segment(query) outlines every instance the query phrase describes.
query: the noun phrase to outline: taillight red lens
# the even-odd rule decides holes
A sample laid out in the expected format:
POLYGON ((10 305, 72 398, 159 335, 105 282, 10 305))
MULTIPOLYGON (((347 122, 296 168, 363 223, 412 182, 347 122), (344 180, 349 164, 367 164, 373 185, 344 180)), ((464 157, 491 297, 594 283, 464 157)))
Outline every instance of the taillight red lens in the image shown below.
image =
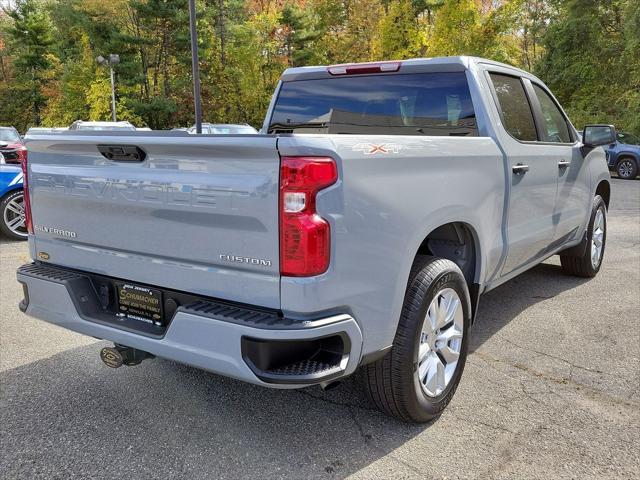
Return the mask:
POLYGON ((23 157, 21 161, 21 166, 23 174, 23 192, 25 215, 25 222, 27 230, 29 234, 34 234, 31 212, 30 200, 28 184, 28 157, 26 149, 23 151, 23 157))
POLYGON ((27 148, 26 146, 22 146, 17 150, 18 160, 20 163, 24 163, 26 161, 27 155, 27 148))
POLYGON ((281 276, 312 276, 321 274, 328 269, 330 258, 330 227, 328 222, 317 214, 316 207, 316 196, 319 191, 335 183, 338 179, 336 162, 331 158, 325 157, 282 157, 280 175, 280 266, 281 276))

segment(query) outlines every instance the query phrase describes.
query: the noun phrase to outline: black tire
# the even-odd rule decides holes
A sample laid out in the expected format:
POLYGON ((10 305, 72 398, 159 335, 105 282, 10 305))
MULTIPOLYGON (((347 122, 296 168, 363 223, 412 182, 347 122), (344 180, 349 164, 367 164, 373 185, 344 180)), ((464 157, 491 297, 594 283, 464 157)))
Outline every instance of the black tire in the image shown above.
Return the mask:
POLYGON ((624 179, 634 179, 637 175, 638 171, 638 167, 637 163, 634 158, 628 157, 623 157, 617 162, 616 167, 616 171, 619 178, 624 179))
POLYGON ((28 236, 26 228, 22 228, 17 232, 12 230, 7 223, 7 218, 11 218, 15 214, 8 209, 9 204, 14 201, 23 198, 23 190, 15 190, 4 196, 0 201, 0 232, 6 236, 14 240, 26 240, 28 236))
POLYGON ((382 411, 403 421, 420 423, 430 421, 440 414, 452 399, 461 377, 466 359, 468 347, 468 333, 471 321, 471 310, 468 289, 464 276, 456 264, 448 260, 427 256, 418 256, 415 261, 411 271, 404 302, 392 349, 381 359, 363 368, 363 379, 364 389, 371 403, 382 411), (446 387, 437 396, 430 396, 425 393, 418 375, 418 352, 423 324, 428 309, 437 294, 448 288, 453 289, 459 298, 462 311, 464 324, 460 350, 455 370, 446 387))
POLYGON ((562 267, 565 272, 572 275, 589 278, 595 277, 600 270, 604 256, 606 244, 607 228, 607 219, 606 215, 607 211, 606 205, 601 196, 597 195, 594 198, 591 215, 588 226, 587 235, 587 245, 583 255, 579 257, 560 254, 560 258, 562 267), (594 224, 599 210, 603 215, 603 223, 602 246, 597 265, 592 261, 592 245, 594 233, 594 224))

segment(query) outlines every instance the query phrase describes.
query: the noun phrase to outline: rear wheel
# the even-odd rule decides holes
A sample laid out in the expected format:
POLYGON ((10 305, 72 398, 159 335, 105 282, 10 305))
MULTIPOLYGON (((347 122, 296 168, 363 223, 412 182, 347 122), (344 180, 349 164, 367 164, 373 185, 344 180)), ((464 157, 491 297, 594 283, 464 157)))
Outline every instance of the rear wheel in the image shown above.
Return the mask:
POLYGON ((616 166, 616 170, 619 178, 624 179, 632 179, 636 177, 638 170, 638 166, 635 160, 632 158, 625 157, 625 158, 620 159, 616 166))
POLYGON ((585 277, 593 277, 599 272, 602 262, 606 243, 607 213, 606 206, 602 198, 597 194, 594 199, 591 216, 588 227, 587 234, 587 246, 583 255, 580 257, 564 255, 560 254, 560 258, 562 267, 567 273, 578 276, 585 277))
POLYGON ((385 357, 363 368, 365 389, 373 404, 383 411, 403 421, 425 422, 437 417, 448 404, 453 396, 460 380, 466 359, 468 346, 468 331, 471 319, 469 295, 466 282, 462 273, 455 263, 448 260, 427 256, 419 256, 412 269, 399 324, 392 349, 385 357))
POLYGON ((0 202, 0 209, 2 216, 0 223, 0 231, 9 238, 16 240, 23 240, 27 239, 27 232, 25 219, 24 196, 22 190, 16 190, 6 195, 0 202))

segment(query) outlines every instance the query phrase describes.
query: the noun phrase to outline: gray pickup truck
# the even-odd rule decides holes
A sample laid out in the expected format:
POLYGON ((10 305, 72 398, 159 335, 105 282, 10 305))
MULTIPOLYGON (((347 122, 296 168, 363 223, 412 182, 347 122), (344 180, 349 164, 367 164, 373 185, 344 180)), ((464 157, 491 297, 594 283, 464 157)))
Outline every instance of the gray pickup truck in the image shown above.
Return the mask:
POLYGON ((132 365, 155 355, 259 385, 280 388, 297 388, 317 384, 326 388, 359 369, 373 404, 405 421, 424 422, 436 417, 451 400, 465 366, 469 334, 481 295, 557 253, 566 272, 591 278, 600 270, 606 238, 606 213, 610 198, 610 179, 602 147, 615 139, 612 125, 587 125, 581 139, 554 97, 539 79, 521 70, 479 58, 457 57, 288 69, 282 76, 268 110, 262 131, 254 135, 189 135, 183 132, 70 132, 35 134, 29 141, 25 175, 30 254, 34 262, 20 267, 17 275, 25 290, 20 309, 32 316, 115 344, 100 351, 108 366, 132 365))

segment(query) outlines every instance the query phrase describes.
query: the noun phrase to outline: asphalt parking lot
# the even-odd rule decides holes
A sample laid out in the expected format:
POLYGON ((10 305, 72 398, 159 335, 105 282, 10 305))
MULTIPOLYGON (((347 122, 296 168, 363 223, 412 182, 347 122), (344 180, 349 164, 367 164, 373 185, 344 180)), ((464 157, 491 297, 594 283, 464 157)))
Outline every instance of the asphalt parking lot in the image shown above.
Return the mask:
POLYGON ((275 391, 249 385, 156 358, 131 368, 110 369, 102 364, 97 353, 106 344, 27 317, 16 308, 22 292, 15 280, 15 268, 28 260, 26 244, 2 241, 0 248, 0 477, 5 479, 66 478, 210 478, 291 479, 490 478, 638 478, 640 474, 640 266, 640 181, 614 180, 605 261, 598 278, 589 281, 562 275, 556 257, 484 296, 471 341, 471 353, 460 387, 450 406, 436 422, 420 426, 402 424, 371 409, 360 395, 357 381, 351 379, 336 390, 275 391))

